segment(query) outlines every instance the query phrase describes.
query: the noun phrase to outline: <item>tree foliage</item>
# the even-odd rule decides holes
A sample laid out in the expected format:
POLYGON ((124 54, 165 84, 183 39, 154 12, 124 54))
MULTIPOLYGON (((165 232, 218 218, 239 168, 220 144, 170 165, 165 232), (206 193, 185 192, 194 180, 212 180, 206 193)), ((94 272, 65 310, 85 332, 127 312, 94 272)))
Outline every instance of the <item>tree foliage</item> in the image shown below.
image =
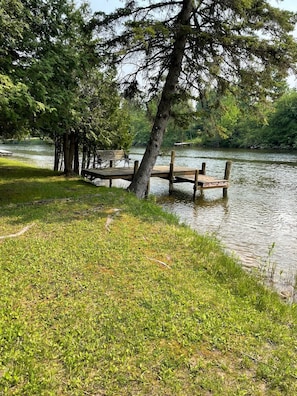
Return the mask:
POLYGON ((20 56, 20 51, 22 47, 22 40, 25 32, 28 27, 27 23, 23 20, 24 6, 20 0, 0 0, 0 24, 1 28, 0 37, 0 136, 7 138, 13 136, 21 137, 28 133, 37 114, 45 110, 44 105, 36 100, 31 94, 28 87, 16 74, 16 70, 19 70, 18 65, 18 60, 20 56))
POLYGON ((98 65, 98 59, 95 53, 91 32, 87 32, 85 28, 85 21, 89 14, 86 7, 76 8, 73 1, 61 0, 54 0, 50 2, 23 0, 25 4, 25 21, 30 27, 24 36, 24 45, 27 51, 25 62, 20 58, 20 71, 23 79, 29 87, 34 97, 45 104, 46 112, 36 121, 36 127, 42 134, 50 137, 54 140, 56 149, 55 170, 58 166, 58 155, 63 151, 64 167, 65 173, 78 172, 78 166, 74 166, 74 157, 78 158, 79 140, 77 133, 77 125, 80 121, 82 108, 78 93, 81 81, 89 70, 98 65))
POLYGON ((1 73, 6 74, 12 74, 12 66, 13 62, 17 59, 18 55, 18 50, 20 49, 20 45, 24 31, 29 27, 23 19, 24 6, 21 0, 0 0, 0 24, 1 28, 0 35, 0 69, 1 73))
MULTIPOLYGON (((252 106, 241 95, 235 96, 226 95, 221 99, 222 107, 208 111, 200 110, 202 104, 198 103, 198 121, 191 126, 193 130, 199 131, 201 139, 199 143, 206 146, 257 148, 284 148, 289 149, 296 148, 296 130, 297 132, 296 117, 297 113, 296 90, 290 90, 287 88, 279 98, 264 103, 260 102, 252 106)), ((206 110, 212 106, 210 102, 209 107, 204 103, 206 110)))
POLYGON ((104 73, 94 70, 89 73, 81 82, 79 90, 79 98, 82 108, 80 122, 77 123, 77 128, 76 132, 79 137, 83 147, 84 156, 88 156, 90 161, 91 155, 95 153, 96 149, 123 149, 127 151, 131 145, 133 136, 130 125, 129 112, 127 108, 127 104, 119 94, 113 71, 104 73))
POLYGON ((29 132, 34 119, 38 113, 43 112, 45 108, 43 104, 34 99, 29 92, 28 88, 25 84, 21 83, 14 84, 8 76, 0 74, 0 135, 4 138, 8 138, 12 136, 21 137, 25 135, 29 132))
POLYGON ((131 140, 123 103, 119 96, 117 87, 114 82, 115 74, 105 69, 105 75, 99 71, 104 65, 96 50, 97 40, 87 25, 91 15, 89 8, 85 3, 78 8, 73 0, 54 0, 50 1, 36 0, 0 0, 0 20, 1 24, 0 40, 1 46, 0 71, 0 104, 1 108, 0 125, 0 136, 5 137, 15 137, 30 131, 49 137, 55 142, 56 151, 54 168, 58 169, 63 159, 65 173, 79 172, 79 150, 88 146, 93 150, 97 147, 127 148, 131 140))
POLYGON ((268 126, 267 124, 262 132, 262 141, 265 145, 270 147, 287 148, 297 148, 297 94, 296 90, 292 90, 284 95, 275 103, 275 110, 271 114, 268 120, 268 126))

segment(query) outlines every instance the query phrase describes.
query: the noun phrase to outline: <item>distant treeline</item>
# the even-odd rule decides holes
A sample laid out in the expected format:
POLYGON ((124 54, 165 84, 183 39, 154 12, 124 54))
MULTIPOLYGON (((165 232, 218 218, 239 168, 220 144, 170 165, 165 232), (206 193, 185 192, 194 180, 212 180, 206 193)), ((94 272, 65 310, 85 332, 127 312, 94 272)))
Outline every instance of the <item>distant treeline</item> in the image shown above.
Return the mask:
MULTIPOLYGON (((188 103, 180 104, 173 109, 172 118, 167 129, 163 146, 171 146, 177 142, 191 142, 198 145, 213 147, 254 148, 297 149, 297 91, 293 89, 284 89, 283 93, 273 100, 268 100, 254 105, 241 95, 226 95, 218 101, 216 97, 210 94, 207 99, 199 103, 188 103)), ((145 108, 136 104, 131 110, 131 127, 134 138, 134 145, 145 145, 149 137, 152 120, 150 115, 155 104, 151 104, 145 108)))

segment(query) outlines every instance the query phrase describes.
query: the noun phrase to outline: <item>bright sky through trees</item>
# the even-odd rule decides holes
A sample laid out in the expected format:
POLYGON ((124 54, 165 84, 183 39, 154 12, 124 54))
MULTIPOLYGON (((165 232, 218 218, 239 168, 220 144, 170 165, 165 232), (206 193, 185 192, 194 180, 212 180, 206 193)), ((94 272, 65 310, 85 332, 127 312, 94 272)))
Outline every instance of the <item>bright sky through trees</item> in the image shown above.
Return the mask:
MULTIPOLYGON (((116 8, 123 7, 125 2, 124 0, 89 0, 92 11, 102 11, 108 13, 113 12, 116 8)), ((272 6, 278 7, 282 9, 289 10, 297 13, 297 0, 269 0, 272 6)), ((296 87, 297 83, 297 78, 291 75, 288 79, 288 84, 293 87, 296 87)), ((296 31, 296 37, 297 35, 297 28, 296 31)))
MULTIPOLYGON (((90 0, 90 4, 93 11, 103 11, 107 13, 111 12, 116 8, 121 7, 124 5, 124 1, 116 0, 90 0)), ((297 12, 297 1, 295 0, 286 0, 282 1, 278 0, 270 0, 270 3, 274 6, 295 12, 297 12)))

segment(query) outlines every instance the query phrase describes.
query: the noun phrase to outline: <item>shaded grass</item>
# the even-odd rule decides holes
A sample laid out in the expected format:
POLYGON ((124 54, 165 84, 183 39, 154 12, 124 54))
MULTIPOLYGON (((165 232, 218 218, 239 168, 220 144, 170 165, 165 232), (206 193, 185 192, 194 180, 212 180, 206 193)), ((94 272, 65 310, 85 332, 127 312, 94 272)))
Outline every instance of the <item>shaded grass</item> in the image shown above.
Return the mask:
POLYGON ((215 239, 198 235, 186 227, 180 226, 174 216, 165 214, 159 207, 150 202, 137 200, 134 196, 119 189, 94 188, 78 179, 67 180, 50 172, 6 162, 0 158, 1 174, 5 172, 5 167, 13 167, 13 180, 8 177, 0 181, 1 211, 0 236, 15 233, 30 223, 32 227, 20 237, 0 239, 0 346, 1 350, 0 373, 0 394, 7 395, 292 395, 297 393, 296 336, 296 306, 289 307, 280 302, 276 294, 261 286, 232 259, 224 254, 215 239), (31 178, 22 190, 16 182, 16 197, 11 190, 12 204, 6 193, 6 186, 17 180, 26 181, 26 174, 31 178), (31 190, 35 181, 41 186, 38 196, 31 190))
POLYGON ((75 177, 66 179, 64 177, 61 173, 52 171, 47 169, 41 169, 25 165, 8 158, 0 158, 0 205, 15 203, 29 202, 39 200, 55 198, 65 198, 75 196, 73 195, 85 194, 89 191, 94 191, 94 186, 87 184, 75 177))

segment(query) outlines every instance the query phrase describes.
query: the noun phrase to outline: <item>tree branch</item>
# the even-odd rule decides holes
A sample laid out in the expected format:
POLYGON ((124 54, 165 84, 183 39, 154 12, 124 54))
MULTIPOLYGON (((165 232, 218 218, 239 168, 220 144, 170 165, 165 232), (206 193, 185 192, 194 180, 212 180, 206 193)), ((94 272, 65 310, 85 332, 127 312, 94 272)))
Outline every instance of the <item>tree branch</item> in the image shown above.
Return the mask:
POLYGON ((26 232, 32 227, 33 227, 34 223, 33 224, 26 226, 21 230, 18 232, 14 234, 9 234, 4 236, 0 236, 0 240, 4 239, 17 237, 20 236, 26 232))

